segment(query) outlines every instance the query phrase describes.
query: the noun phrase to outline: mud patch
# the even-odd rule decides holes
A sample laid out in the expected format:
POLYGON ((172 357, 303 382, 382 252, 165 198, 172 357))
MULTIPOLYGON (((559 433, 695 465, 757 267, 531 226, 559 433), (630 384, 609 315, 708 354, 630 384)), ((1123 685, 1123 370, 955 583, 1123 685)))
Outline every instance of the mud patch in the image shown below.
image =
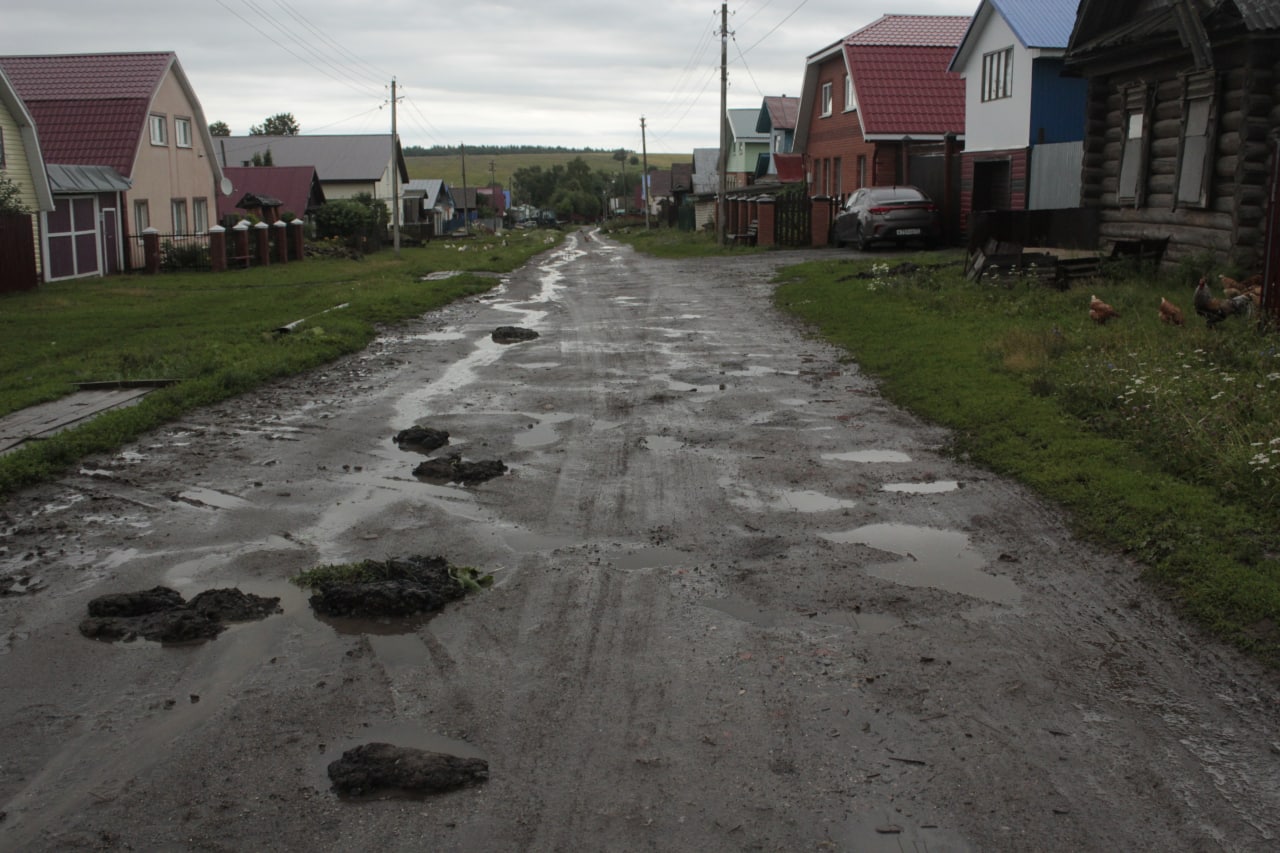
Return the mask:
POLYGON ((449 603, 463 598, 468 589, 478 589, 492 582, 490 577, 481 575, 473 569, 451 567, 445 558, 437 556, 414 556, 383 561, 367 561, 343 567, 322 567, 295 578, 295 583, 315 589, 309 603, 315 612, 328 617, 371 620, 389 618, 404 618, 437 612, 449 603))
POLYGON ((464 461, 459 453, 447 456, 424 461, 414 468, 413 474, 417 478, 437 483, 460 483, 464 485, 475 485, 503 475, 508 467, 500 460, 464 461))
POLYGON ((457 756, 374 742, 350 749, 328 766, 328 775, 336 792, 347 797, 365 797, 382 792, 416 795, 430 795, 484 783, 488 780, 488 762, 483 759, 457 756))
POLYGON ((401 448, 423 453, 430 453, 449 443, 449 433, 444 430, 416 425, 396 433, 393 440, 401 448))
POLYGON ((492 332, 491 337, 494 342, 500 344, 511 344, 533 340, 539 338, 539 333, 531 329, 513 326, 501 326, 492 332))
POLYGON ((139 639, 168 644, 197 642, 214 638, 225 629, 227 623, 258 620, 282 611, 277 597, 263 597, 244 593, 234 588, 215 589, 202 592, 189 602, 174 589, 158 586, 148 590, 105 595, 91 600, 88 606, 89 617, 79 624, 80 633, 90 639, 129 642, 139 639))

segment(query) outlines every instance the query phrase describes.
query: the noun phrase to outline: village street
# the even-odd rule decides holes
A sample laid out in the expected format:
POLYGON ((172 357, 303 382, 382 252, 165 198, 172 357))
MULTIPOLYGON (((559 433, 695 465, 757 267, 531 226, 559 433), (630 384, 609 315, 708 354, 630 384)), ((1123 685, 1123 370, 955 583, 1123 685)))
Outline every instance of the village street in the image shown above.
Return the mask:
POLYGON ((0 576, 17 578, 0 605, 0 850, 891 851, 1276 850, 1280 831, 1280 680, 1187 627, 1138 581, 1139 567, 1072 539, 1060 515, 1018 486, 944 455, 947 434, 887 404, 856 366, 771 308, 772 271, 811 253, 747 253, 726 259, 656 260, 582 231, 485 294, 387 333, 361 355, 190 416, 73 475, 0 503, 0 576), (351 624, 318 619, 289 577, 320 564, 432 554, 494 574, 495 583, 426 620, 351 624), (102 643, 78 632, 90 598, 160 585, 191 595, 220 586, 280 597, 284 613, 234 626, 204 644, 102 643), (381 741, 488 760, 488 782, 426 799, 343 800, 330 790, 326 767, 349 747, 381 741), (392 436, 415 423, 449 431, 448 453, 505 462, 506 475, 468 487, 421 482, 411 471, 425 457, 396 445, 392 436), (490 333, 507 324, 536 330, 536 340, 499 345, 490 333))

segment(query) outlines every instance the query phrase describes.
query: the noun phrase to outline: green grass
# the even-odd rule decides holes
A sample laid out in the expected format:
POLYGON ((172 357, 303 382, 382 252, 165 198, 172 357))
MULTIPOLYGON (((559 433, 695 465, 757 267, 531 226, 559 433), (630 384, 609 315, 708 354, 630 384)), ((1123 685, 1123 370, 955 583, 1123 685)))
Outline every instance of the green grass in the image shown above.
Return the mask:
MULTIPOLYGON (((593 172, 599 170, 612 174, 620 171, 620 165, 609 152, 576 153, 572 152, 543 152, 537 153, 481 155, 468 155, 466 159, 466 185, 470 187, 484 187, 491 182, 490 164, 493 164, 492 180, 510 189, 512 174, 518 170, 537 166, 548 172, 555 165, 565 165, 577 158, 583 159, 593 172)), ((411 179, 443 179, 450 187, 463 187, 463 158, 459 155, 406 156, 406 165, 411 179)), ((649 153, 646 161, 650 168, 667 169, 674 163, 688 163, 692 161, 692 154, 649 153)), ((642 166, 628 163, 625 168, 630 175, 638 174, 642 166)))
MULTIPOLYGON (((965 281, 958 255, 950 253, 950 265, 894 276, 883 262, 832 258, 789 268, 779 276, 776 304, 809 322, 821 336, 847 350, 865 371, 878 378, 885 397, 955 431, 953 453, 1026 483, 1068 511, 1079 534, 1139 560, 1149 578, 1205 629, 1276 666, 1280 658, 1280 339, 1239 318, 1210 331, 1191 311, 1191 288, 1183 275, 1116 275, 1062 292, 1030 279, 965 281), (1091 291, 1116 307, 1122 316, 1101 327, 1087 319, 1091 291), (1185 327, 1165 326, 1156 317, 1161 295, 1181 305, 1189 318, 1185 327)), ((933 255, 915 259, 923 264, 938 263, 933 255)))
POLYGON ((152 392, 134 407, 105 413, 80 426, 0 456, 0 496, 57 475, 91 453, 108 452, 191 409, 231 397, 278 378, 296 374, 363 348, 375 337, 378 327, 421 315, 456 299, 488 290, 497 282, 493 277, 466 274, 441 281, 421 281, 430 271, 510 272, 562 237, 556 232, 530 231, 494 238, 434 241, 421 248, 403 249, 398 259, 390 249, 358 260, 316 260, 235 272, 116 276, 53 283, 29 293, 0 296, 0 415, 71 394, 79 382, 173 379, 179 382, 152 392), (292 334, 277 334, 272 330, 308 317, 292 334))

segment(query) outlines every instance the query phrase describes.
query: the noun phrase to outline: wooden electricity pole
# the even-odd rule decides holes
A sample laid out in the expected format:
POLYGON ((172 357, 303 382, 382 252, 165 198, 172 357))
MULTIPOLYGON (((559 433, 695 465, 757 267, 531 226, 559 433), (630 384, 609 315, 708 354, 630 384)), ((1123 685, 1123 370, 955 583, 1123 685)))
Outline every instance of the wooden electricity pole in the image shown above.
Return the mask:
POLYGON ((718 190, 716 220, 718 244, 724 245, 726 241, 727 148, 728 144, 727 121, 727 93, 728 85, 727 62, 727 1, 722 3, 721 16, 721 77, 720 100, 720 139, 718 163, 718 190))
POLYGON ((647 149, 645 117, 641 116, 642 142, 642 197, 644 202, 646 231, 650 228, 650 214, 649 175, 647 165, 647 149))

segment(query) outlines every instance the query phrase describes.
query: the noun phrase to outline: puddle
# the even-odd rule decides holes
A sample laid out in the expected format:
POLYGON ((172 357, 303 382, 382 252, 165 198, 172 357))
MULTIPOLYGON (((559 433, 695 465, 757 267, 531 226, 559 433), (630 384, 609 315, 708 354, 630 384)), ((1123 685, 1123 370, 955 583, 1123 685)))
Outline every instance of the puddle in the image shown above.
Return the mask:
POLYGON ((696 385, 672 379, 668 381, 667 389, 674 392, 689 393, 709 393, 725 390, 722 383, 703 385, 696 385))
POLYGON ((959 488, 959 482, 946 480, 923 483, 908 483, 886 484, 881 487, 882 491, 891 492, 917 494, 936 494, 954 491, 959 488))
POLYGON ((194 505, 219 509, 233 509, 250 506, 251 502, 229 494, 210 489, 198 487, 184 490, 177 495, 178 499, 194 505))
POLYGON ((521 448, 529 448, 545 446, 554 443, 561 437, 556 429, 557 425, 572 420, 575 416, 571 414, 551 414, 534 416, 538 422, 515 434, 514 441, 515 446, 521 448))
POLYGON ((445 342, 465 339, 466 335, 459 331, 436 331, 413 336, 409 339, 436 342, 445 342))
POLYGON ((522 554, 529 554, 553 551, 568 547, 574 543, 570 538, 539 534, 528 531, 513 530, 500 535, 501 539, 508 548, 514 552, 522 554))
POLYGON ((875 524, 840 533, 822 534, 822 538, 837 543, 857 543, 900 555, 906 559, 897 562, 872 564, 865 567, 866 574, 906 586, 933 588, 1007 605, 1017 604, 1020 599, 1020 591, 1010 579, 981 572, 987 561, 969 546, 969 537, 963 533, 902 524, 875 524))
POLYGON ((680 449, 684 446, 684 442, 679 439, 668 436, 650 434, 641 437, 641 444, 647 449, 660 452, 668 452, 680 449))
POLYGON ((515 366, 520 368, 529 370, 550 369, 561 366, 559 362, 549 362, 532 362, 515 364, 515 366))
MULTIPOLYGON (((731 504, 750 511, 759 512, 769 511, 811 513, 829 512, 853 508, 858 505, 858 501, 833 497, 811 490, 785 490, 768 497, 755 493, 740 494, 729 498, 731 504)), ((728 478, 721 478, 719 483, 724 489, 741 488, 741 484, 728 478)))
POLYGON ((703 599, 700 603, 704 606, 760 628, 803 628, 818 625, 850 629, 868 635, 884 633, 901 625, 901 620, 888 614, 856 613, 845 611, 820 611, 809 614, 766 610, 741 598, 731 597, 703 599))
POLYGON ((842 461, 862 463, 909 463, 913 459, 908 455, 899 451, 877 450, 867 450, 842 453, 832 453, 822 454, 821 459, 828 461, 842 461))
POLYGON ((367 639, 379 662, 388 670, 421 667, 428 662, 429 651, 417 632, 397 634, 370 634, 367 639))
POLYGON ((659 568, 672 568, 689 564, 689 555, 674 548, 655 547, 622 553, 608 554, 602 557, 600 562, 608 567, 623 571, 638 571, 659 568))

